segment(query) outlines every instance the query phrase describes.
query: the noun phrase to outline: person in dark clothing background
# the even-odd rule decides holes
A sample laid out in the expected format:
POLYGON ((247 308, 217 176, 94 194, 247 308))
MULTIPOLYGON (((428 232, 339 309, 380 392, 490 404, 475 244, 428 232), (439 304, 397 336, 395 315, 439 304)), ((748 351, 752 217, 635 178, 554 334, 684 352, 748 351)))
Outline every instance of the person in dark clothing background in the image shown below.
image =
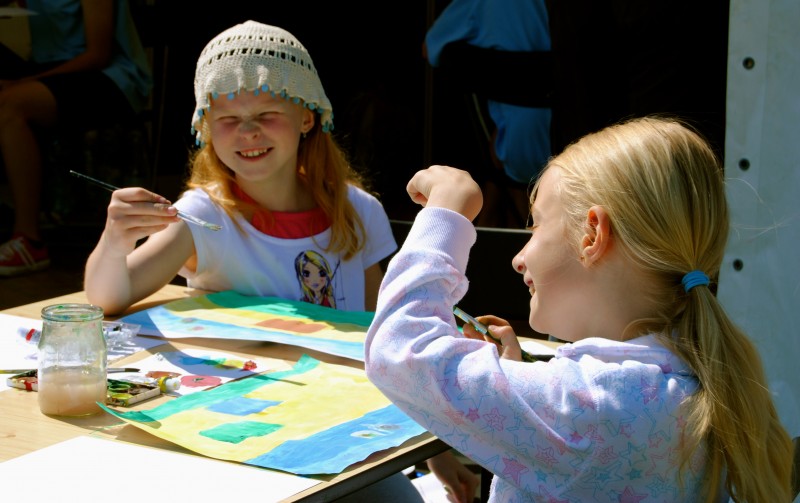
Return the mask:
POLYGON ((560 152, 572 141, 622 119, 658 113, 680 116, 704 135, 721 159, 724 151, 728 13, 729 0, 650 2, 613 0, 547 0, 554 65, 553 116, 551 126, 552 151, 560 152))

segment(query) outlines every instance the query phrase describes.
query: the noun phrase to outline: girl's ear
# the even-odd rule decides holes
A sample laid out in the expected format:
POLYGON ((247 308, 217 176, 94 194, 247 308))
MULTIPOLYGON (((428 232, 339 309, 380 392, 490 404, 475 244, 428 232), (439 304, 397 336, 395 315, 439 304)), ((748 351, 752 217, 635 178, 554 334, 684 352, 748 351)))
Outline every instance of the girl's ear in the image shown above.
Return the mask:
POLYGON ((301 128, 301 132, 304 134, 309 132, 313 128, 315 124, 315 112, 308 109, 303 109, 303 120, 301 128))
POLYGON ((609 215, 602 206, 592 206, 587 213, 586 221, 584 225, 585 233, 581 241, 581 260, 587 267, 601 259, 610 248, 611 244, 611 223, 609 215))

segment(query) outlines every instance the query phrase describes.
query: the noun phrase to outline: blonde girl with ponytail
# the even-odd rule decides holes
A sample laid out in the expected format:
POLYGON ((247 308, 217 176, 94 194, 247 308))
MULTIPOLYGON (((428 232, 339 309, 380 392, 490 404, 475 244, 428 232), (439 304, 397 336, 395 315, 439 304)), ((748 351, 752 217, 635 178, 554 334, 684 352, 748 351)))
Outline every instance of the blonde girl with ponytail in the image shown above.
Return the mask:
POLYGON ((416 173, 407 186, 410 197, 423 206, 406 240, 390 264, 380 290, 377 312, 367 338, 367 372, 371 380, 406 413, 494 474, 490 501, 618 502, 622 501, 789 502, 793 446, 776 413, 756 346, 730 320, 712 291, 728 238, 729 220, 722 167, 705 140, 690 128, 672 118, 648 117, 629 120, 580 139, 550 161, 532 189, 530 240, 512 260, 530 295, 530 325, 534 330, 567 341, 550 361, 521 362, 519 343, 508 321, 489 315, 478 317, 502 342, 490 342, 467 324, 460 333, 450 312, 467 291, 466 264, 476 234, 471 222, 482 208, 481 190, 467 172, 436 165, 416 173))
POLYGON ((698 134, 676 121, 651 117, 628 122, 579 141, 552 164, 560 170, 567 217, 577 242, 584 209, 598 203, 607 209, 620 250, 650 281, 641 286, 654 315, 633 322, 628 331, 629 338, 648 331, 659 335, 659 340, 690 366, 700 382, 696 393, 687 398, 684 405, 687 422, 680 449, 680 467, 686 467, 699 447, 705 451, 707 497, 703 501, 715 501, 716 488, 723 485, 734 501, 750 502, 789 501, 789 485, 792 462, 792 442, 779 420, 769 392, 758 350, 744 333, 733 324, 711 290, 710 279, 718 276, 730 227, 722 169, 707 143, 698 134))

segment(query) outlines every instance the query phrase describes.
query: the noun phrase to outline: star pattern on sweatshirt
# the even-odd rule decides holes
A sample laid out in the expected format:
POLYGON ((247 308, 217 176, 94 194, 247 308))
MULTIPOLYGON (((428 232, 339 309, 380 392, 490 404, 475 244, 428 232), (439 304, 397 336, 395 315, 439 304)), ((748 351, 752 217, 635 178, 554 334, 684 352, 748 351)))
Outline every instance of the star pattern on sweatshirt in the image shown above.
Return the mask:
POLYGON ((640 502, 649 496, 649 494, 640 494, 635 492, 630 486, 626 486, 622 494, 620 494, 619 499, 620 503, 638 503, 640 502))
POLYGON ((497 408, 492 408, 490 412, 487 413, 482 416, 485 421, 489 427, 496 431, 503 431, 504 427, 504 422, 507 416, 500 414, 497 408))
POLYGON ((659 386, 656 384, 648 382, 643 376, 640 381, 640 386, 641 394, 643 401, 646 406, 650 401, 658 399, 659 391, 659 386))
POLYGON ((501 474, 505 477, 509 477, 513 480, 515 484, 520 485, 520 475, 529 471, 529 469, 515 459, 502 457, 504 468, 501 474))

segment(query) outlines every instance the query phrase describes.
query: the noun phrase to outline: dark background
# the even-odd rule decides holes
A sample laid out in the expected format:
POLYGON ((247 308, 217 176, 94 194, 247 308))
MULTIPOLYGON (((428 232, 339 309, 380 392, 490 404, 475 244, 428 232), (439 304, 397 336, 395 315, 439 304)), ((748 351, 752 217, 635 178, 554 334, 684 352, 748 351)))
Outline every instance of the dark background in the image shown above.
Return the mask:
MULTIPOLYGON (((189 132, 194 105, 193 80, 196 59, 207 42, 221 31, 249 19, 282 27, 292 33, 308 48, 334 109, 334 135, 378 194, 392 219, 412 219, 418 208, 409 201, 404 188, 412 173, 431 164, 445 164, 469 170, 481 184, 495 176, 484 135, 480 132, 471 94, 465 82, 454 82, 428 65, 421 53, 426 29, 450 0, 429 0, 390 4, 365 0, 288 2, 202 1, 190 3, 157 1, 159 16, 147 23, 168 49, 168 58, 160 88, 163 111, 160 132, 159 175, 180 179, 186 174, 188 153, 194 142, 189 132)), ((551 5, 555 27, 553 44, 564 57, 557 59, 554 107, 555 145, 558 150, 577 137, 621 118, 653 112, 674 111, 694 120, 722 156, 724 149, 724 126, 727 53, 728 0, 678 0, 671 2, 592 0, 562 0, 551 5)), ((503 86, 502 76, 497 77, 497 86, 503 86)), ((172 185, 163 190, 178 190, 172 185)))
MULTIPOLYGON (((187 162, 194 140, 190 133, 190 119, 194 111, 193 79, 196 61, 205 44, 223 30, 250 19, 288 29, 308 48, 334 109, 334 135, 383 202, 391 219, 411 220, 419 208, 408 200, 404 187, 414 172, 431 164, 446 164, 470 171, 483 186, 498 177, 485 135, 480 131, 478 112, 468 79, 452 79, 440 69, 432 69, 423 57, 422 46, 427 28, 450 0, 427 0, 389 4, 365 0, 284 2, 218 1, 173 2, 166 0, 130 0, 142 39, 153 55, 155 86, 146 135, 128 135, 132 125, 123 123, 113 142, 95 137, 93 146, 77 145, 70 138, 53 144, 67 151, 54 160, 45 197, 55 221, 65 224, 87 218, 103 222, 105 194, 88 190, 67 175, 69 168, 91 172, 117 185, 144 184, 175 200, 187 174, 187 162), (92 215, 72 215, 76 191, 100 209, 92 215), (92 154, 95 166, 84 166, 80 158, 92 154), (131 173, 136 162, 149 174, 131 173)), ((652 112, 673 111, 694 119, 722 156, 724 152, 725 97, 727 54, 728 0, 675 0, 669 3, 644 0, 548 0, 555 57, 554 120, 554 154, 577 137, 620 119, 652 112)), ((504 75, 488 75, 489 85, 504 86, 504 75)), ((485 74, 477 61, 471 71, 476 77, 485 74)))
MULTIPOLYGON (((1 282, 0 309, 82 289, 83 263, 103 230, 108 194, 66 174, 69 169, 91 171, 81 161, 87 152, 95 159, 94 175, 122 184, 113 174, 130 173, 130 164, 147 152, 147 170, 154 165, 156 171, 136 179, 167 197, 175 200, 188 173, 187 159, 194 142, 189 123, 195 108, 193 82, 196 61, 205 44, 223 30, 249 19, 282 27, 295 35, 309 50, 334 109, 335 136, 380 197, 391 220, 412 220, 419 208, 408 199, 404 187, 414 172, 434 163, 467 169, 485 186, 494 174, 485 139, 477 124, 474 104, 465 82, 455 82, 428 66, 421 53, 426 29, 449 0, 430 0, 389 3, 360 0, 283 2, 131 0, 143 41, 154 56, 156 83, 152 109, 146 118, 153 135, 148 141, 126 134, 134 129, 125 123, 116 143, 95 136, 93 146, 54 142, 54 146, 74 149, 50 164, 44 202, 50 205, 42 227, 54 261, 50 270, 1 282)), ((556 86, 562 103, 576 104, 570 93, 582 93, 580 104, 562 115, 562 120, 577 127, 590 117, 623 117, 631 113, 626 104, 609 107, 609 95, 625 98, 627 89, 634 89, 637 96, 650 92, 667 102, 680 93, 706 108, 702 115, 719 151, 723 150, 727 53, 728 0, 704 0, 696 5, 687 0, 659 3, 642 0, 558 0, 562 21, 580 31, 584 38, 572 37, 571 59, 562 59, 561 71, 584 72, 556 86), (634 65, 651 69, 653 84, 657 75, 671 75, 671 84, 622 86, 614 80, 628 78, 634 65), (636 7, 666 8, 669 15, 653 15, 651 10, 637 11, 636 7)), ((515 280, 508 265, 516 250, 497 248, 487 260, 493 260, 515 280)), ((4 204, 0 208, 0 229, 4 238, 11 232, 11 209, 4 204)), ((68 140, 72 131, 59 132, 68 140)))

